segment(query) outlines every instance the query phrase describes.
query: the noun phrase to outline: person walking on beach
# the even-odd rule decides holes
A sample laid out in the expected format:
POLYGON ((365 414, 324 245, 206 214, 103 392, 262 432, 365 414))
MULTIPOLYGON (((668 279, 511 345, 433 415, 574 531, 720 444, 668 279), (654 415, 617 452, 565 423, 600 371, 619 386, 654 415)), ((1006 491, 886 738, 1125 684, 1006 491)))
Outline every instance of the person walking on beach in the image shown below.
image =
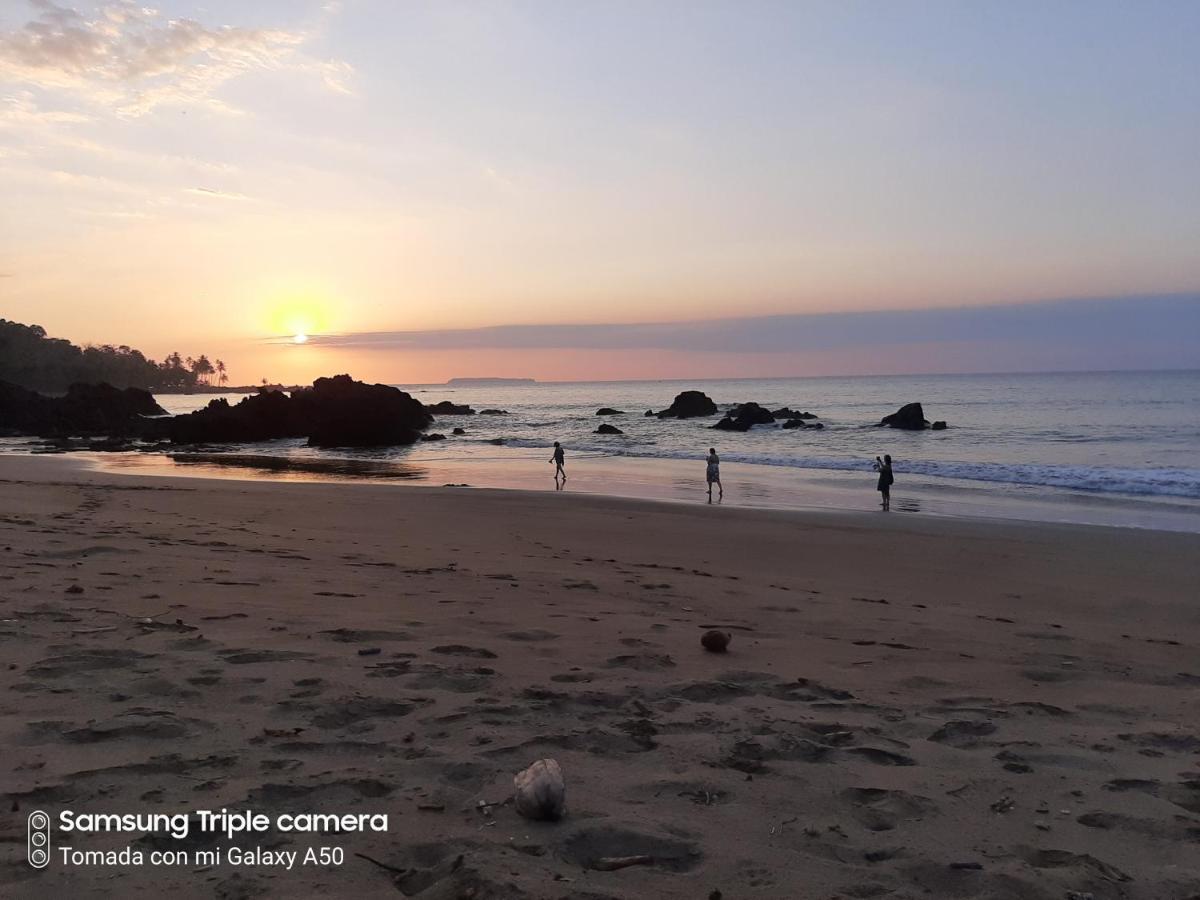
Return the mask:
POLYGON ((719 492, 718 499, 723 499, 723 489, 720 478, 720 460, 714 448, 710 448, 707 459, 706 476, 709 502, 711 503, 712 499, 712 491, 714 483, 717 485, 719 492))
POLYGON ((560 443, 556 441, 554 444, 554 449, 553 454, 549 462, 556 464, 555 479, 557 485, 560 478, 564 483, 567 477, 564 470, 565 456, 564 451, 560 443))
POLYGON ((885 454, 882 460, 877 456, 874 466, 875 470, 879 472, 879 478, 877 484, 877 490, 881 493, 882 499, 881 507, 885 511, 890 511, 890 488, 894 481, 891 455, 885 454))

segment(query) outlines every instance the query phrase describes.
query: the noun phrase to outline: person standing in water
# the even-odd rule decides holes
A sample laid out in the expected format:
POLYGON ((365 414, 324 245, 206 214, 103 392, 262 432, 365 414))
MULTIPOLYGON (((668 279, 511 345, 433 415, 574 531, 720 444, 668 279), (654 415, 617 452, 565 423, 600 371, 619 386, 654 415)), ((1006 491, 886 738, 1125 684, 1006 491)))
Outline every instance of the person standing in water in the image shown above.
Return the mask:
POLYGON ((885 511, 890 511, 890 488, 894 481, 891 455, 885 454, 882 460, 877 456, 874 466, 875 470, 879 472, 879 478, 877 484, 877 490, 881 493, 882 499, 881 507, 885 511))
POLYGON ((564 451, 560 443, 556 441, 554 444, 554 449, 553 454, 549 462, 556 464, 555 478, 556 484, 560 478, 564 483, 567 477, 564 470, 565 456, 564 451))
POLYGON ((723 489, 720 478, 720 460, 714 448, 710 448, 708 456, 706 460, 707 465, 706 472, 706 476, 708 492, 708 497, 710 504, 712 499, 712 491, 714 483, 717 485, 719 492, 718 499, 723 499, 723 489))

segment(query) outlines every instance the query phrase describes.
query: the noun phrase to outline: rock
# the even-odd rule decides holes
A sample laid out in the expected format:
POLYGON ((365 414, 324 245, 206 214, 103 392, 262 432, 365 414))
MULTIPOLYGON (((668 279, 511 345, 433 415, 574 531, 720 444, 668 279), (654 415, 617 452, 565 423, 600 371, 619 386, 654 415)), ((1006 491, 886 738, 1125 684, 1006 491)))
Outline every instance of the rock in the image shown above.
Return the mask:
POLYGON ((943 420, 934 421, 931 427, 933 430, 946 430, 948 427, 947 423, 943 420))
POLYGON ((910 403, 901 407, 896 413, 886 416, 880 421, 878 425, 908 430, 924 430, 929 424, 923 414, 922 404, 918 403, 910 403))
POLYGON ((428 434, 420 435, 420 440, 425 442, 446 440, 446 435, 439 433, 432 433, 428 434))
POLYGON ((620 435, 625 433, 618 428, 607 423, 602 423, 595 431, 595 433, 599 434, 620 435))
POLYGON ((452 432, 453 435, 458 436, 465 435, 466 433, 465 429, 461 427, 455 427, 452 432))
POLYGON ((470 406, 465 404, 459 405, 448 400, 444 400, 427 408, 429 412, 435 415, 472 415, 476 413, 470 406))
POLYGON ((249 442, 283 438, 308 437, 309 446, 389 446, 415 443, 433 419, 421 402, 396 388, 379 384, 369 385, 340 374, 332 378, 319 378, 312 387, 295 390, 289 395, 279 391, 261 391, 232 406, 223 398, 213 400, 204 409, 170 419, 169 434, 173 443, 249 442))
POLYGON ((565 785, 560 766, 554 759, 540 759, 514 777, 515 796, 514 805, 519 814, 528 819, 557 821, 565 812, 565 785))
POLYGON ((705 650, 716 653, 725 653, 731 640, 731 634, 713 629, 705 632, 701 637, 701 643, 705 650))
POLYGON ((649 409, 643 414, 645 418, 646 417, 653 417, 656 415, 654 411, 649 409))
POLYGON ((745 432, 755 425, 774 423, 775 419, 771 412, 753 402, 749 402, 732 407, 729 414, 712 427, 719 430, 724 430, 745 432))
POLYGON ((825 427, 823 423, 818 422, 812 423, 799 418, 794 418, 783 423, 782 428, 787 429, 805 428, 810 429, 822 429, 825 427))
POLYGON ((487 443, 495 445, 503 445, 507 442, 505 438, 495 438, 487 440, 487 443))
POLYGON ((479 412, 480 415, 498 416, 501 415, 509 415, 509 411, 498 409, 484 409, 479 412))
POLYGON ((618 410, 608 407, 602 407, 596 411, 595 415, 599 416, 620 415, 624 415, 623 411, 618 410))
POLYGON ((149 392, 135 388, 120 390, 107 384, 72 384, 63 397, 49 397, 6 382, 0 382, 0 433, 31 435, 49 438, 61 438, 75 436, 97 436, 120 437, 139 436, 152 430, 155 422, 150 417, 167 415, 149 392))
POLYGON ((679 393, 675 398, 670 407, 657 413, 657 418, 687 418, 709 416, 717 413, 717 405, 703 392, 691 390, 679 393))
POLYGON ((777 419, 789 420, 794 419, 814 419, 819 417, 809 412, 798 412, 786 407, 771 411, 772 415, 777 419))

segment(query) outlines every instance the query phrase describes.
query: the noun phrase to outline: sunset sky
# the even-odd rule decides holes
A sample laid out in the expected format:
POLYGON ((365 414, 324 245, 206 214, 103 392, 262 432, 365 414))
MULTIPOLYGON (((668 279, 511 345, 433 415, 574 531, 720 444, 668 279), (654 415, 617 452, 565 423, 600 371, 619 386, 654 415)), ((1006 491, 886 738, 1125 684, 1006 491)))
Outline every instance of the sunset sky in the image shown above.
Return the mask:
POLYGON ((158 358, 170 351, 224 357, 233 381, 304 380, 342 370, 373 381, 420 382, 473 374, 565 379, 1200 365, 1200 152, 1200 4, 1193 2, 469 2, 226 0, 140 4, 0 0, 0 314, 79 342, 131 344, 158 358))

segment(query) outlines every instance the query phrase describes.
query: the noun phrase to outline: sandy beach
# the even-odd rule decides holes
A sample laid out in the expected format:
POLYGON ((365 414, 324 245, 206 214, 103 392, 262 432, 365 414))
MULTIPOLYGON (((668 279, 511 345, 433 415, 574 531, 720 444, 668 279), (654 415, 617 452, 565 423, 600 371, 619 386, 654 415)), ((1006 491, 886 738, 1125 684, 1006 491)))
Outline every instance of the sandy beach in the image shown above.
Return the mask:
MULTIPOLYGON (((1200 606, 1200 535, 1182 533, 863 512, 758 510, 531 491, 151 477, 89 470, 73 459, 0 457, 0 635, 5 657, 0 744, 4 749, 0 894, 9 897, 125 897, 152 892, 184 897, 331 896, 453 898, 1135 898, 1173 900, 1200 896, 1200 606), (28 812, 176 813, 225 808, 270 812, 387 813, 386 833, 260 834, 239 842, 276 851, 342 846, 341 865, 64 866, 57 857, 41 872, 25 863, 28 812), (563 766, 568 814, 554 823, 525 821, 510 804, 513 773, 546 756, 563 766), (705 653, 698 638, 712 626, 733 634, 728 654, 705 653)), ((163 835, 88 834, 73 839, 84 849, 171 846, 163 835)), ((195 834, 188 849, 227 849, 231 841, 195 834)))

